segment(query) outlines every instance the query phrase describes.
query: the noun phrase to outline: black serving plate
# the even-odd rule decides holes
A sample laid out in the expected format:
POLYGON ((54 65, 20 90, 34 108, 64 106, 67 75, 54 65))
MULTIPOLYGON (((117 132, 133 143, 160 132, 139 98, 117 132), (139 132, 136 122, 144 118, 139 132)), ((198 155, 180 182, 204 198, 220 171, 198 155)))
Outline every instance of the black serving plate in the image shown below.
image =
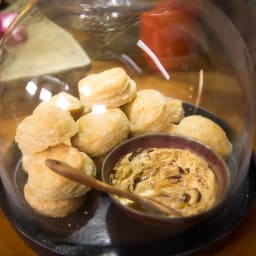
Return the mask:
MULTIPOLYGON (((181 230, 175 233, 170 228, 142 223, 128 216, 113 204, 108 195, 95 191, 89 192, 84 206, 75 213, 65 218, 49 218, 43 217, 35 213, 27 204, 24 199, 23 192, 23 188, 26 181, 26 174, 22 171, 20 161, 20 153, 14 143, 9 152, 6 162, 6 175, 0 184, 0 206, 12 225, 30 246, 38 253, 42 255, 51 255, 78 256, 82 255, 95 256, 105 255, 128 256, 154 256, 189 255, 197 252, 223 241, 232 231, 236 229, 241 222, 246 216, 254 200, 256 191, 256 161, 254 153, 252 156, 248 174, 246 178, 237 191, 230 199, 228 203, 216 214, 199 225, 194 226, 186 230, 181 230)), ((228 127, 210 114, 203 110, 197 109, 197 113, 207 116, 220 123, 229 134, 228 127)), ((187 104, 185 104, 186 114, 194 111, 193 107, 187 104)))

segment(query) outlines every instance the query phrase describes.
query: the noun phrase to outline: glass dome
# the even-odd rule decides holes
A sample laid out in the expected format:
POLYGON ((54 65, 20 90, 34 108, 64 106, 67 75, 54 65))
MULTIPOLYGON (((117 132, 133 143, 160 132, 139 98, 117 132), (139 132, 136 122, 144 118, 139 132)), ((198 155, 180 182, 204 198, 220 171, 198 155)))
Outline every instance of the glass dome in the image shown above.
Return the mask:
MULTIPOLYGON (((82 102, 85 113, 97 113, 105 115, 108 109, 121 108, 133 127, 128 136, 135 136, 143 133, 158 132, 179 134, 201 140, 223 156, 230 170, 229 196, 235 193, 247 175, 252 151, 255 110, 255 96, 254 71, 246 48, 237 31, 225 15, 210 2, 198 0, 191 1, 181 0, 162 1, 124 0, 97 0, 93 1, 73 0, 35 0, 29 2, 10 27, 0 42, 0 98, 1 178, 9 196, 19 205, 19 193, 23 193, 19 183, 27 178, 18 173, 21 155, 17 149, 17 127, 24 118, 31 115, 39 104, 52 102, 53 97, 61 92, 66 92, 82 102), (198 123, 197 119, 186 120, 188 116, 204 117, 213 122, 221 129, 221 135, 212 128, 198 123), (159 97, 165 98, 165 107, 161 115, 165 116, 154 119, 154 114, 158 115, 159 97), (145 128, 136 127, 137 122, 144 122, 148 118, 152 123, 145 128), (138 92, 144 95, 136 107, 132 108, 130 103, 139 99, 138 92), (224 153, 219 148, 226 139, 229 148, 224 153), (167 112, 175 119, 163 125, 167 112), (183 129, 177 131, 186 118, 183 129), (18 30, 20 37, 13 37, 18 30), (114 84, 119 75, 120 80, 114 84)), ((27 140, 22 144, 30 144, 29 137, 41 132, 40 124, 34 131, 28 130, 27 140)), ((101 154, 85 150, 92 158, 103 155, 117 144, 111 146, 101 154)), ((64 98, 59 98, 62 105, 70 104, 64 93, 64 98)), ((97 122, 98 127, 107 129, 107 123, 97 122)), ((70 142, 82 148, 78 139, 70 142)), ((103 146, 104 142, 101 136, 99 143, 103 146)), ((25 149, 23 155, 30 154, 25 149)))

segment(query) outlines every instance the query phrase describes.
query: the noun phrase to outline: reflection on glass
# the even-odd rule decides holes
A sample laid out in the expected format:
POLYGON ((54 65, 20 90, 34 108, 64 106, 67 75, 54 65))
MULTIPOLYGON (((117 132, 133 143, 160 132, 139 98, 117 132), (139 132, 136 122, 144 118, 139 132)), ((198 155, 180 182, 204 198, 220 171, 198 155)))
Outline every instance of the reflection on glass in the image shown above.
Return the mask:
POLYGON ((64 110, 68 110, 71 104, 69 100, 65 97, 64 96, 60 96, 56 101, 56 105, 62 109, 64 110))
POLYGON ((51 97, 52 97, 52 93, 48 90, 44 88, 42 88, 39 96, 40 100, 47 102, 50 101, 51 97))
POLYGON ((28 82, 25 88, 27 92, 31 95, 35 95, 36 92, 38 88, 36 83, 35 82, 31 80, 31 81, 28 82))
POLYGON ((105 113, 107 108, 106 107, 105 105, 95 105, 93 106, 92 107, 92 112, 96 114, 101 114, 105 113))
POLYGON ((150 57, 156 66, 163 75, 167 81, 168 80, 170 79, 170 76, 166 70, 157 56, 142 40, 139 40, 137 43, 138 46, 150 57))
POLYGON ((88 86, 84 85, 80 87, 81 92, 86 96, 84 97, 89 97, 91 94, 90 88, 88 86))

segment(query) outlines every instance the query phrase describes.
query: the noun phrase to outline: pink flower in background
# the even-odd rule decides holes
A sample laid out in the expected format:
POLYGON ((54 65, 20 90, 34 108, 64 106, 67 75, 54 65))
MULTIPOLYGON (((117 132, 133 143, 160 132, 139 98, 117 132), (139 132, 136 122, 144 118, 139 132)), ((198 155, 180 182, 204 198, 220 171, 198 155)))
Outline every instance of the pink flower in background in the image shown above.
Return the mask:
MULTIPOLYGON (((27 38, 27 34, 25 30, 25 27, 21 26, 18 26, 18 27, 14 29, 10 36, 7 40, 7 42, 6 42, 9 47, 13 47, 20 43, 25 41, 27 38)), ((17 14, 18 13, 8 12, 0 12, 0 38, 1 38, 14 19, 16 18, 17 14)))

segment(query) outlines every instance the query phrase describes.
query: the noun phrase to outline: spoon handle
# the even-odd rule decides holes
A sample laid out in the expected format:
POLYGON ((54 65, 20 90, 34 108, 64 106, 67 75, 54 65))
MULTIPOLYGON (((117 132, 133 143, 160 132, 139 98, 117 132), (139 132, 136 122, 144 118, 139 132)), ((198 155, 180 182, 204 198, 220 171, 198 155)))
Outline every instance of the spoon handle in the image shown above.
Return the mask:
POLYGON ((127 198, 138 203, 138 199, 134 194, 124 191, 92 177, 88 175, 84 174, 78 173, 76 169, 65 163, 60 161, 51 159, 47 159, 45 162, 48 167, 55 172, 69 179, 87 186, 98 190, 104 192, 114 194, 118 196, 127 198))
POLYGON ((138 204, 145 209, 148 210, 166 215, 180 216, 180 213, 173 209, 163 205, 152 199, 134 194, 120 189, 116 187, 110 185, 85 174, 78 173, 78 171, 69 165, 63 162, 57 160, 51 159, 46 159, 45 164, 53 171, 71 180, 87 186, 98 190, 104 192, 116 195, 120 197, 127 198, 138 204))

